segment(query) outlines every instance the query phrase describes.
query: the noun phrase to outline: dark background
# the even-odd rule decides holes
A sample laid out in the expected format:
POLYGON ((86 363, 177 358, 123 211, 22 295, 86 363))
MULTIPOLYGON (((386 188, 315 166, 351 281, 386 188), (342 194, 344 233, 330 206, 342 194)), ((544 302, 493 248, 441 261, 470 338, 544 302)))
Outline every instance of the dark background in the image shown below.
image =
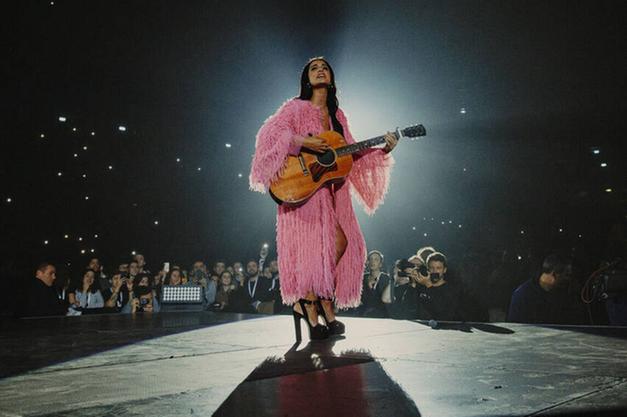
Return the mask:
POLYGON ((109 269, 128 259, 133 251, 144 253, 153 271, 165 260, 187 266, 196 259, 233 261, 254 258, 262 242, 274 242, 275 207, 270 197, 250 192, 247 179, 256 131, 283 101, 298 94, 299 73, 309 57, 324 55, 334 67, 341 106, 348 114, 354 136, 361 140, 417 122, 429 129, 425 140, 400 143, 394 153, 397 162, 386 202, 371 219, 356 207, 369 249, 380 249, 391 259, 410 255, 419 247, 429 243, 457 260, 474 252, 526 261, 560 248, 588 260, 590 265, 625 252, 625 225, 627 213, 627 174, 623 141, 625 122, 624 16, 619 1, 461 1, 338 1, 242 2, 204 1, 24 1, 4 4, 2 78, 4 82, 0 217, 2 278, 27 279, 38 262, 46 260, 81 270, 93 252, 109 269))

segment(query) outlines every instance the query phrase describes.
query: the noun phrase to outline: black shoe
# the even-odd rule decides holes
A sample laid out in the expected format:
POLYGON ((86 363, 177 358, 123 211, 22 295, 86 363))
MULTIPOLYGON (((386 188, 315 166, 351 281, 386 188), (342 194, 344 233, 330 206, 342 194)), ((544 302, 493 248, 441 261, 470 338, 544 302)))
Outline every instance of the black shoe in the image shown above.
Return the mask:
POLYGON ((344 323, 343 323, 338 320, 334 320, 330 322, 329 321, 320 300, 315 301, 318 305, 319 314, 322 316, 329 330, 329 335, 341 335, 345 333, 345 327, 344 323))
POLYGON ((314 326, 312 326, 309 320, 307 315, 307 311, 305 307, 306 304, 312 304, 313 302, 309 300, 301 299, 298 302, 301 307, 303 314, 296 312, 298 311, 293 310, 293 314, 296 337, 296 341, 299 342, 302 340, 301 330, 300 319, 304 319, 308 326, 309 332, 310 340, 320 340, 328 338, 329 334, 329 330, 328 327, 318 323, 314 326))

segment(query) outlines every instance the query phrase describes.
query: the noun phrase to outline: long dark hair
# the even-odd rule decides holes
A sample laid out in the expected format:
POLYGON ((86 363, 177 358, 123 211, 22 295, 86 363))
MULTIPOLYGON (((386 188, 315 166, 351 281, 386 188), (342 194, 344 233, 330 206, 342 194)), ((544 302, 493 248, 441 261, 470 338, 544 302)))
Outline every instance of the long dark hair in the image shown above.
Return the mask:
POLYGON ((330 117, 331 117, 333 130, 339 133, 343 136, 344 134, 343 128, 337 118, 336 114, 339 104, 336 94, 337 88, 336 90, 334 72, 327 60, 322 57, 314 57, 309 60, 303 69, 300 82, 300 93, 298 98, 302 100, 310 100, 313 94, 313 87, 309 82, 309 78, 308 74, 311 63, 318 60, 325 62, 329 69, 331 77, 331 82, 327 89, 327 105, 330 117))

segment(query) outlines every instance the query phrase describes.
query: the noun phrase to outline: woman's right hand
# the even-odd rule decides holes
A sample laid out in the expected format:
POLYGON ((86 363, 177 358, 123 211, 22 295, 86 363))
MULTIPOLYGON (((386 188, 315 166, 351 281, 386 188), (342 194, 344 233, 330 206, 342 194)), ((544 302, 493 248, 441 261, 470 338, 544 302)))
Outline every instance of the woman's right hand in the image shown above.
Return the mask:
POLYGON ((304 138, 302 146, 311 150, 315 152, 323 153, 330 149, 330 146, 327 144, 326 140, 316 136, 308 136, 304 138))

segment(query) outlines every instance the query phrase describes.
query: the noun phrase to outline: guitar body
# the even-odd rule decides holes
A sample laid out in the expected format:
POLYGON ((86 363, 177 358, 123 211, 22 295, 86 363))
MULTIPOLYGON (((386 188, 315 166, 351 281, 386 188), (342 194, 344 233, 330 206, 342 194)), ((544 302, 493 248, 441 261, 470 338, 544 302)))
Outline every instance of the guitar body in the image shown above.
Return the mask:
POLYGON ((344 181, 352 168, 353 158, 351 154, 337 156, 334 150, 347 144, 343 137, 335 131, 327 131, 317 135, 317 136, 326 140, 332 149, 322 154, 317 153, 303 148, 298 156, 288 156, 285 167, 280 173, 278 179, 271 184, 270 193, 273 199, 279 204, 298 205, 305 203, 313 194, 325 184, 344 181))

